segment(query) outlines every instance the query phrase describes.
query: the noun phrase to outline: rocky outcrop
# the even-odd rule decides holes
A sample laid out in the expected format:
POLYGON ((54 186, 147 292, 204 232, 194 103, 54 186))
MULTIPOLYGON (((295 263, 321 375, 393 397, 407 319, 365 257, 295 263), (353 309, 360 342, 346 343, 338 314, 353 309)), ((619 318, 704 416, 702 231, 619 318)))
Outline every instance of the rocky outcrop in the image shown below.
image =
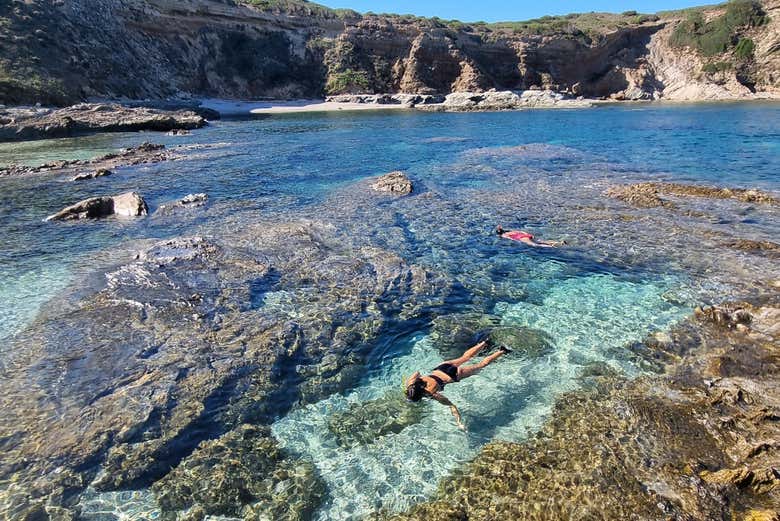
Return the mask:
POLYGON ((206 123, 205 119, 191 111, 165 111, 147 108, 131 108, 116 104, 79 104, 67 108, 59 109, 8 109, 0 110, 0 141, 29 140, 68 137, 96 132, 122 132, 148 130, 167 131, 174 129, 191 129, 203 127, 206 123))
POLYGON ((148 215, 148 206, 142 197, 137 192, 128 192, 115 196, 93 197, 69 206, 45 219, 47 221, 59 221, 102 218, 110 216, 135 217, 148 215))
POLYGON ((387 193, 395 195, 409 195, 413 190, 413 185, 410 179, 402 172, 398 171, 394 171, 377 178, 371 185, 372 189, 377 192, 387 193))
POLYGON ((146 142, 138 146, 123 149, 115 153, 111 153, 89 160, 56 161, 38 166, 12 165, 0 169, 0 177, 29 175, 34 174, 73 175, 79 180, 97 177, 97 173, 101 171, 106 172, 119 167, 153 163, 169 160, 178 159, 178 155, 167 149, 164 145, 146 142), (82 172, 87 168, 92 169, 86 173, 82 172))
POLYGON ((382 105, 402 105, 412 107, 420 105, 426 105, 443 103, 445 99, 443 95, 409 94, 400 93, 398 94, 346 94, 330 96, 326 97, 326 102, 341 103, 375 104, 382 105))

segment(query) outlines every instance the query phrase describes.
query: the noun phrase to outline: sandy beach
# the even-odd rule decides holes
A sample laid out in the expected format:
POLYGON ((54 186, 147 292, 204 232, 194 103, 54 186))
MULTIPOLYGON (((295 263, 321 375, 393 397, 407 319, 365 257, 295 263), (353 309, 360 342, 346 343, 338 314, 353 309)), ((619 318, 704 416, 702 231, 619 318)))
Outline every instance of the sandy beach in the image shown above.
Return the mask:
POLYGON ((223 116, 236 116, 250 114, 275 114, 321 112, 377 110, 397 110, 406 108, 400 104, 385 104, 343 103, 327 102, 321 99, 286 101, 233 101, 214 99, 204 99, 201 106, 219 111, 223 116))

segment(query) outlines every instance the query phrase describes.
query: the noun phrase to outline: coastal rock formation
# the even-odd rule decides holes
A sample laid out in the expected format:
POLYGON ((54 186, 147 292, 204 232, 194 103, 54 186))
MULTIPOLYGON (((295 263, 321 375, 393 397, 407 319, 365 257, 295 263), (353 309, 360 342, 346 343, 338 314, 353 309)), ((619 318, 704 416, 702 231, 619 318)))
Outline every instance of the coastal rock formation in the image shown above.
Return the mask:
POLYGON ((481 93, 475 92, 457 92, 448 94, 443 102, 438 104, 429 104, 418 108, 429 111, 446 111, 457 112, 480 111, 515 110, 527 108, 581 108, 593 106, 591 101, 568 98, 560 93, 544 90, 531 91, 490 91, 481 93))
POLYGON ((45 219, 47 221, 58 221, 101 218, 111 216, 136 217, 148 215, 148 206, 142 197, 137 192, 128 192, 115 196, 92 197, 69 206, 45 219))
POLYGON ((667 375, 626 380, 611 374, 590 376, 593 386, 559 397, 549 422, 537 436, 522 443, 490 442, 470 465, 442 482, 438 496, 393 519, 451 520, 456 519, 609 519, 761 519, 764 513, 780 510, 780 476, 777 469, 779 428, 776 409, 780 403, 778 348, 780 337, 780 307, 773 303, 750 305, 744 304, 717 307, 742 310, 750 316, 749 325, 742 330, 727 331, 712 322, 690 320, 673 329, 668 343, 654 343, 648 354, 654 358, 661 349, 672 355, 667 375))
POLYGON ((446 97, 442 95, 410 94, 398 93, 400 94, 346 94, 330 96, 326 97, 326 102, 341 103, 375 104, 382 105, 402 105, 412 107, 420 105, 425 105, 443 103, 446 97))
MULTIPOLYGON (((18 512, 39 507, 72 509, 84 487, 94 479, 99 491, 147 487, 176 469, 183 476, 190 467, 197 470, 192 482, 216 483, 233 462, 210 471, 208 462, 219 450, 238 455, 255 444, 272 447, 261 431, 248 437, 241 424, 265 425, 297 403, 306 404, 353 385, 362 373, 364 361, 377 338, 408 330, 408 321, 421 320, 449 289, 448 279, 408 263, 386 250, 365 247, 354 249, 334 227, 321 222, 299 221, 284 223, 263 222, 220 231, 220 243, 194 236, 167 240, 143 248, 136 260, 111 270, 97 292, 83 296, 84 287, 73 288, 81 297, 70 307, 53 306, 13 341, 4 360, 0 445, 4 453, 0 478, 11 485, 0 494, 0 510, 18 512)), ((316 502, 316 479, 307 474, 305 463, 287 464, 284 456, 271 453, 235 465, 241 472, 252 473, 257 465, 274 470, 245 484, 257 493, 255 502, 241 500, 245 507, 267 508, 268 490, 276 494, 286 486, 309 489, 312 503, 316 502)), ((208 510, 210 505, 238 504, 199 489, 168 495, 177 480, 157 486, 162 497, 169 497, 174 510, 174 495, 208 510)), ((282 495, 270 500, 270 509, 284 500, 282 495)), ((237 483, 229 489, 240 492, 242 485, 237 483)))
POLYGON ((111 153, 89 160, 56 161, 38 166, 12 165, 0 169, 0 177, 19 176, 34 174, 72 175, 76 173, 73 180, 90 178, 99 171, 106 172, 119 167, 153 163, 175 159, 179 157, 163 145, 146 142, 138 146, 124 149, 116 153, 111 153), (81 173, 86 166, 94 170, 86 174, 81 173))
POLYGON ((72 179, 72 181, 80 181, 98 178, 99 177, 104 177, 108 176, 113 175, 113 171, 103 168, 101 168, 91 172, 76 175, 72 179))
POLYGON ((394 171, 379 177, 376 181, 372 183, 371 187, 374 191, 388 193, 395 195, 409 195, 413 190, 413 185, 411 181, 404 172, 394 171))
MULTIPOLYGON (((299 0, 277 2, 194 0, 183 4, 169 0, 73 0, 66 3, 32 0, 2 5, 0 15, 4 27, 0 103, 68 104, 93 97, 141 99, 184 98, 200 96, 246 99, 269 98, 283 99, 320 97, 324 94, 386 94, 443 95, 455 92, 549 90, 576 96, 617 100, 690 99, 745 99, 780 96, 776 34, 780 18, 780 4, 775 0, 749 4, 754 13, 743 20, 730 14, 728 6, 713 6, 698 10, 646 15, 630 12, 618 15, 591 13, 501 24, 469 23, 396 15, 376 15, 329 9, 299 0)), ((68 131, 67 123, 56 126, 59 133, 68 131)))
POLYGON ((203 127, 207 121, 194 112, 185 110, 177 111, 166 111, 140 107, 132 108, 117 104, 79 104, 67 108, 59 109, 0 109, 0 141, 28 140, 67 137, 96 132, 122 132, 146 130, 167 131, 174 129, 191 129, 203 127))

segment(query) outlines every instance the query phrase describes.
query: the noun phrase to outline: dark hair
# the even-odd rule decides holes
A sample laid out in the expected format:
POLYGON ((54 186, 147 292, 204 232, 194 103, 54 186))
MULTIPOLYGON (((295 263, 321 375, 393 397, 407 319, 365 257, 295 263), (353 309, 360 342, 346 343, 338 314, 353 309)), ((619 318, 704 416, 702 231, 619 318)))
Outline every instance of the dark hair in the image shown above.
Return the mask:
POLYGON ((501 225, 498 225, 495 230, 496 234, 500 235, 504 233, 504 231, 501 225))
POLYGON ((408 400, 415 402, 420 401, 424 395, 425 391, 426 385, 425 381, 419 378, 411 384, 407 386, 406 391, 406 396, 408 400))

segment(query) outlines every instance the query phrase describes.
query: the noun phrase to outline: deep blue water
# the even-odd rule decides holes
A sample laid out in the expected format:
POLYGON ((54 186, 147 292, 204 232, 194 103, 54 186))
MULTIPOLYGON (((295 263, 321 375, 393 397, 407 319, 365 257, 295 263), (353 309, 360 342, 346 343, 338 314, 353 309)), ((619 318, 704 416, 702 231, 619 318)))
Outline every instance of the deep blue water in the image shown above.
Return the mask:
MULTIPOLYGON (((717 247, 723 237, 780 241, 776 208, 705 200, 688 202, 695 213, 673 213, 664 209, 636 210, 604 196, 604 190, 614 184, 654 179, 780 191, 780 104, 665 105, 604 106, 596 109, 454 114, 398 112, 310 114, 221 121, 186 138, 151 134, 123 134, 0 146, 0 162, 39 163, 53 158, 88 157, 148 140, 179 148, 183 160, 119 169, 115 175, 80 184, 46 176, 0 180, 0 338, 15 333, 36 316, 37 310, 69 284, 112 262, 123 262, 135 240, 195 233, 218 236, 220 230, 261 218, 267 220, 317 219, 334 225, 364 243, 394 251, 409 261, 453 277, 472 298, 466 303, 453 302, 451 312, 489 312, 501 316, 504 323, 541 329, 554 339, 555 353, 538 360, 514 360, 489 376, 477 397, 466 384, 451 391, 474 428, 468 438, 452 426, 446 410, 430 409, 425 422, 371 446, 347 450, 333 445, 323 427, 332 412, 398 388, 402 376, 438 361, 426 328, 411 332, 404 342, 387 340, 364 382, 347 394, 330 397, 279 419, 273 428, 282 444, 316 461, 332 497, 319 516, 324 519, 352 519, 378 508, 402 509, 434 492, 438 479, 475 454, 483 443, 495 438, 520 440, 539 427, 558 393, 574 387, 583 365, 604 361, 629 375, 641 372, 626 347, 679 321, 698 303, 748 294, 756 277, 779 277, 778 268, 768 259, 717 247), (45 223, 41 220, 64 206, 90 196, 118 193, 139 190, 154 211, 160 204, 200 191, 210 196, 208 209, 189 218, 150 217, 133 221, 45 223), (349 197, 356 181, 395 170, 404 170, 416 184, 418 194, 437 194, 429 201, 420 196, 370 206, 349 197), (570 247, 553 251, 534 251, 496 241, 489 231, 498 223, 569 241, 570 247), (421 481, 405 467, 408 461, 426 461, 432 472, 421 481)), ((266 292, 247 305, 276 305, 283 296, 266 292)), ((149 509, 148 496, 140 492, 139 509, 149 509)))

